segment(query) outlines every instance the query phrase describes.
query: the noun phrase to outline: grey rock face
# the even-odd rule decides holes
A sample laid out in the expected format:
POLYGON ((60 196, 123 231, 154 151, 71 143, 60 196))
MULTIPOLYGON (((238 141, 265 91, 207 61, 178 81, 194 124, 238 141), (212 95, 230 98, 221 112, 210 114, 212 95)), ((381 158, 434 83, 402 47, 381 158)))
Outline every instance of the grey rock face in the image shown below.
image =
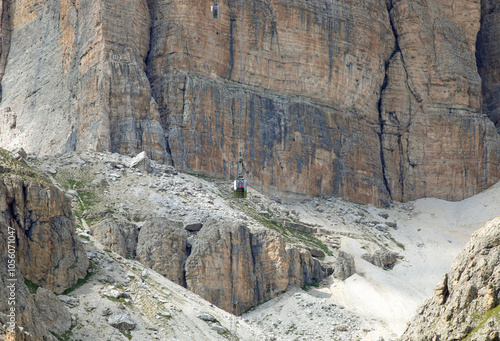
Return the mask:
POLYGON ((377 250, 373 255, 367 253, 362 255, 361 257, 365 260, 369 262, 378 267, 386 269, 392 267, 398 259, 399 254, 385 249, 381 250, 377 250))
POLYGON ((129 257, 134 258, 136 255, 136 251, 139 232, 137 226, 125 220, 117 220, 110 218, 102 221, 90 228, 90 231, 94 236, 98 240, 105 246, 109 247, 110 249, 124 257, 129 257))
POLYGON ((355 265, 354 257, 346 252, 339 251, 336 261, 333 266, 333 274, 334 276, 343 280, 351 276, 356 272, 355 265))
POLYGON ((137 260, 171 280, 181 285, 185 285, 184 267, 187 257, 187 241, 188 233, 183 229, 183 223, 166 219, 158 218, 147 222, 142 227, 138 239, 137 252, 137 260))
POLYGON ((135 329, 136 325, 135 321, 131 318, 129 314, 125 313, 116 313, 109 317, 108 322, 109 324, 115 328, 122 330, 127 330, 127 331, 135 329))
POLYGON ((443 277, 442 282, 434 289, 434 296, 428 299, 419 309, 416 316, 411 321, 401 340, 406 341, 443 340, 464 340, 467 336, 471 340, 497 340, 500 330, 500 218, 496 218, 488 223, 481 229, 475 233, 463 251, 454 260, 451 271, 443 277))
POLYGON ((40 313, 38 319, 45 323, 49 330, 59 334, 63 333, 70 329, 71 325, 71 316, 67 308, 61 300, 50 291, 44 288, 38 288, 35 300, 36 307, 40 313))
POLYGON ((481 24, 481 28, 478 34, 477 49, 477 61, 479 74, 481 75, 482 81, 483 107, 483 111, 494 123, 498 131, 500 131, 500 79, 498 71, 498 61, 500 57, 500 2, 493 0, 481 0, 481 7, 482 17, 481 24))
POLYGON ((6 155, 0 159, 0 224, 7 227, 11 227, 17 238, 17 245, 18 263, 24 276, 37 285, 42 286, 57 293, 61 293, 68 288, 76 284, 77 280, 86 276, 89 263, 81 243, 74 233, 75 226, 71 209, 71 203, 64 193, 57 188, 42 175, 24 164, 6 155))

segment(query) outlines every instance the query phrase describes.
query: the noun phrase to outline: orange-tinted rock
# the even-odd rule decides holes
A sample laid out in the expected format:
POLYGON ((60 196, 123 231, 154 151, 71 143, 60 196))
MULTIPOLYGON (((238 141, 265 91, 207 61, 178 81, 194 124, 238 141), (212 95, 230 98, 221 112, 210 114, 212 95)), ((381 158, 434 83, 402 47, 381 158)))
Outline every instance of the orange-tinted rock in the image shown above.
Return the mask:
POLYGON ((382 146, 382 155, 384 162, 385 176, 392 199, 402 201, 412 200, 423 197, 435 197, 451 200, 460 200, 479 192, 495 183, 499 176, 499 139, 493 125, 481 112, 481 80, 476 69, 475 58, 475 38, 479 29, 480 13, 480 1, 455 1, 453 6, 442 0, 415 1, 393 1, 391 17, 397 40, 397 48, 388 65, 386 85, 381 98, 382 146))
POLYGON ((211 19, 209 3, 196 1, 90 0, 53 2, 12 0, 2 5, 0 76, 2 83, 2 101, 0 105, 0 144, 42 154, 91 149, 136 154, 144 150, 151 159, 173 162, 177 168, 232 178, 241 146, 250 184, 270 192, 278 191, 296 195, 334 194, 353 201, 383 205, 393 200, 412 200, 426 195, 455 200, 475 194, 498 180, 499 141, 491 123, 482 114, 481 80, 476 65, 476 38, 483 15, 478 54, 483 83, 485 113, 497 123, 496 18, 493 1, 483 1, 482 15, 480 1, 446 0, 290 1, 280 0, 220 1, 220 19, 211 19))

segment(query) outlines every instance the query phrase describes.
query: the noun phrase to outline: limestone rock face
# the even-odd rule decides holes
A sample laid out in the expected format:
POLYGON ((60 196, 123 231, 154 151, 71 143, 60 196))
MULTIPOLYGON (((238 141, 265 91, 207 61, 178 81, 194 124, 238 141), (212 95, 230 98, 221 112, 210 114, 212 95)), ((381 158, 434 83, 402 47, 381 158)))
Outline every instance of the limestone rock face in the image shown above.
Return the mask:
POLYGON ((124 220, 119 221, 111 218, 110 219, 106 219, 91 227, 91 232, 100 243, 108 247, 113 251, 124 257, 128 257, 135 258, 136 254, 137 244, 139 232, 137 226, 124 220))
POLYGON ((9 321, 8 313, 11 307, 16 307, 16 325, 25 328, 16 330, 15 336, 7 334, 12 340, 56 340, 49 330, 63 330, 67 325, 69 313, 63 319, 59 318, 63 312, 45 308, 37 305, 24 282, 25 278, 48 289, 39 288, 40 295, 47 294, 57 300, 50 291, 61 292, 75 284, 78 278, 84 277, 89 264, 80 242, 73 233, 74 227, 70 203, 63 193, 51 184, 44 176, 16 160, 4 150, 0 148, 0 241, 0 259, 2 264, 9 265, 8 239, 14 240, 16 265, 12 272, 5 266, 0 267, 0 306, 0 321, 3 326, 9 321), (15 306, 9 304, 9 285, 14 284, 16 289, 15 306), (48 321, 57 321, 55 325, 48 321), (39 318, 43 312, 44 319, 39 318))
POLYGON ((35 303, 37 308, 40 313, 38 319, 45 323, 48 329, 58 334, 62 334, 71 328, 71 316, 68 309, 61 300, 50 291, 44 288, 38 288, 35 299, 35 303))
POLYGON ((149 45, 150 17, 146 1, 77 1, 45 2, 3 1, 2 33, 3 37, 0 75, 2 76, 2 118, 6 124, 2 124, 1 144, 23 145, 27 151, 44 154, 77 150, 111 150, 127 154, 135 154, 143 150, 155 159, 164 160, 166 155, 166 144, 155 101, 150 95, 150 86, 144 70, 149 45))
POLYGON ((314 283, 324 278, 329 273, 310 254, 308 250, 300 250, 294 247, 287 247, 284 238, 274 232, 266 230, 251 232, 247 227, 234 223, 213 221, 205 224, 193 246, 192 252, 186 263, 186 280, 187 288, 224 309, 235 314, 240 314, 252 307, 283 292, 290 287, 314 283))
POLYGON ((268 191, 277 190, 298 194, 317 195, 323 193, 333 193, 355 201, 381 203, 389 200, 383 181, 379 147, 377 102, 384 77, 384 61, 389 58, 394 42, 384 1, 314 1, 229 1, 221 6, 221 19, 212 21, 205 5, 197 1, 175 2, 157 2, 153 7, 151 47, 147 62, 147 71, 165 128, 173 162, 180 169, 189 169, 234 177, 239 145, 243 148, 244 162, 252 184, 268 191), (188 14, 201 20, 195 21, 182 19, 188 14))
MULTIPOLYGON (((9 305, 9 297, 10 289, 6 289, 0 290, 0 328, 0 337, 5 336, 7 340, 18 341, 32 341, 36 340, 53 341, 57 340, 50 332, 46 324, 39 319, 40 312, 36 306, 33 298, 23 280, 23 275, 20 270, 19 266, 17 266, 14 273, 16 281, 16 306, 9 305), (8 315, 11 307, 16 307, 16 326, 15 335, 7 331, 6 335, 1 334, 6 331, 1 328, 5 325, 8 329, 10 318, 8 315), (21 325, 25 330, 18 329, 21 325)), ((4 289, 13 283, 7 279, 12 278, 6 267, 0 267, 0 284, 4 289)), ((0 243, 0 253, 3 264, 7 264, 7 243, 0 243)), ((7 228, 0 223, 0 237, 7 239, 7 228)))
POLYGON ((479 1, 455 1, 451 7, 447 1, 435 0, 411 1, 399 0, 390 2, 390 16, 396 38, 396 47, 387 65, 386 80, 380 101, 382 156, 388 189, 393 200, 405 201, 423 197, 435 197, 451 200, 459 200, 472 195, 498 181, 499 149, 498 135, 491 121, 483 116, 481 110, 481 79, 477 71, 475 56, 476 37, 481 19, 481 5, 479 1))
POLYGON ((141 229, 138 239, 137 248, 137 260, 174 282, 181 285, 185 284, 184 270, 184 266, 187 256, 187 233, 183 228, 182 222, 178 222, 165 219, 157 218, 146 222, 141 229))
POLYGON ((287 244, 284 238, 276 233, 265 229, 253 231, 243 225, 214 219, 204 223, 202 229, 190 235, 185 228, 184 223, 163 218, 157 218, 148 221, 141 227, 138 238, 134 240, 136 228, 125 222, 119 223, 110 219, 105 220, 92 228, 95 237, 102 243, 123 255, 136 254, 136 259, 145 265, 161 274, 170 280, 185 287, 227 311, 239 314, 258 304, 275 297, 291 287, 301 287, 305 285, 318 282, 333 272, 333 269, 323 267, 319 261, 313 258, 309 250, 287 244), (237 306, 233 307, 231 302, 237 302, 237 306))
POLYGON ((452 4, 444 0, 296 0, 221 1, 220 19, 212 20, 208 3, 193 0, 179 1, 114 0, 45 2, 2 1, 0 68, 1 93, 0 114, 0 145, 43 154, 92 149, 134 154, 144 151, 150 159, 173 163, 177 168, 233 178, 241 146, 249 182, 269 192, 297 195, 334 194, 352 201, 385 205, 392 200, 405 201, 430 196, 456 201, 482 191, 499 179, 499 137, 491 120, 498 122, 497 12, 494 0, 456 0, 452 4), (476 38, 482 21, 482 27, 476 51, 476 38), (482 115, 483 95, 485 112, 490 119, 482 115), (483 88, 476 64, 476 52, 483 88))
MULTIPOLYGON (((30 280, 37 285, 42 286, 57 293, 61 293, 66 289, 76 284, 77 280, 86 276, 89 262, 83 250, 82 245, 74 233, 75 225, 71 210, 71 203, 64 193, 51 184, 40 179, 10 174, 8 170, 14 168, 8 164, 13 161, 4 154, 0 164, 1 171, 0 176, 0 222, 3 226, 15 228, 17 240, 17 261, 25 278, 30 280)), ((28 174, 37 174, 23 171, 28 174)))
POLYGON ((443 277, 442 282, 434 289, 434 296, 426 301, 420 308, 401 339, 406 340, 464 340, 468 335, 470 340, 497 340, 500 336, 500 218, 496 218, 474 234, 466 247, 453 262, 452 271, 443 277))

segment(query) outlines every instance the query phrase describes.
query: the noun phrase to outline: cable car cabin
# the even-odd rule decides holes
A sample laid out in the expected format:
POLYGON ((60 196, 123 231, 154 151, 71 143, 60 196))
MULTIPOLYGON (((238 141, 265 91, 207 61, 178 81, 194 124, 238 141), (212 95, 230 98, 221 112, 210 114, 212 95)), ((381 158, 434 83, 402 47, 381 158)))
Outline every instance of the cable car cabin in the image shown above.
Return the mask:
POLYGON ((242 179, 239 179, 234 181, 234 198, 247 198, 247 181, 242 179))
POLYGON ((217 19, 219 16, 219 6, 214 4, 214 5, 211 6, 211 10, 212 16, 213 19, 217 19))

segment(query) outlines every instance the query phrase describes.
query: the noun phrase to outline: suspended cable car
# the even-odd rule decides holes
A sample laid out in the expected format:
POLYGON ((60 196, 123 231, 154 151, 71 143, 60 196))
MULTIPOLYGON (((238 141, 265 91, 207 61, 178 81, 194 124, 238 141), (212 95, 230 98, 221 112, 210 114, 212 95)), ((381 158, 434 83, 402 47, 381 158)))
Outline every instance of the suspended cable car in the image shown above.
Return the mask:
POLYGON ((212 18, 214 19, 218 19, 219 15, 219 9, 220 11, 218 4, 218 0, 214 0, 212 5, 211 8, 212 18))
POLYGON ((244 178, 243 158, 242 157, 240 152, 240 155, 237 168, 237 178, 234 182, 234 198, 246 198, 247 196, 247 182, 244 178))

